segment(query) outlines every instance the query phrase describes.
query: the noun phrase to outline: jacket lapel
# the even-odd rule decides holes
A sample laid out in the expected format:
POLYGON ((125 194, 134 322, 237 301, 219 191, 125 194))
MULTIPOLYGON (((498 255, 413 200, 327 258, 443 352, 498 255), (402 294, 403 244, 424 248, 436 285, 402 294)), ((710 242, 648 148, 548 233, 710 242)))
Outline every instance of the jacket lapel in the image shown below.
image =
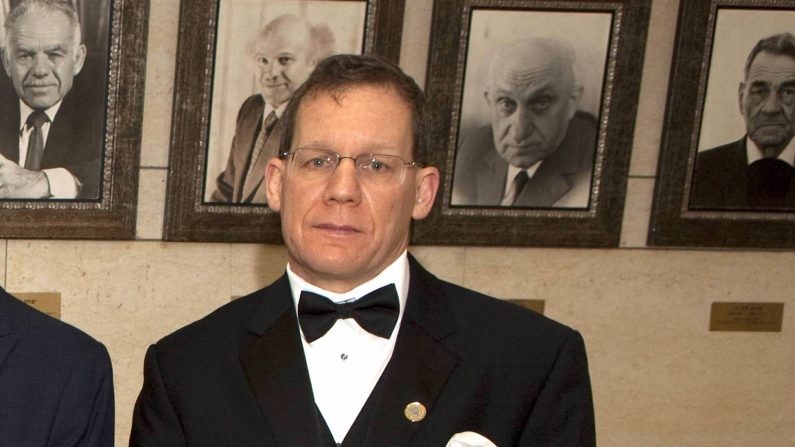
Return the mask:
POLYGON ((490 150, 484 158, 484 168, 477 171, 477 177, 476 181, 477 189, 477 205, 499 205, 502 199, 506 175, 507 175, 508 165, 494 150, 490 150))
POLYGON ((323 445, 319 415, 314 400, 288 281, 285 275, 266 290, 261 304, 250 321, 248 338, 244 339, 241 349, 240 359, 251 386, 278 446, 287 447, 314 447, 323 445))
POLYGON ((51 125, 47 139, 41 164, 42 169, 58 167, 63 166, 66 156, 67 148, 72 147, 75 130, 79 128, 75 122, 80 116, 75 104, 74 91, 65 96, 58 111, 51 125))
POLYGON ((7 81, 10 86, 0 85, 0 118, 0 154, 14 163, 18 163, 19 159, 19 137, 20 121, 19 101, 10 85, 10 81, 6 78, 2 81, 7 81))
POLYGON ((263 148, 256 160, 252 160, 253 166, 251 173, 245 180, 241 198, 244 203, 264 203, 267 201, 265 191, 264 179, 265 170, 268 160, 278 155, 282 128, 280 119, 273 127, 271 133, 267 138, 263 148))
POLYGON ((374 411, 366 445, 387 445, 395 447, 408 445, 414 434, 423 427, 423 421, 410 422, 403 413, 407 405, 419 401, 427 410, 428 414, 424 420, 431 418, 434 413, 434 405, 459 361, 454 344, 455 325, 448 307, 448 301, 436 278, 426 271, 410 256, 410 283, 408 300, 392 358, 375 388, 380 390, 374 411))
POLYGON ((0 368, 16 342, 23 327, 27 322, 27 317, 16 310, 17 306, 26 305, 25 303, 10 301, 18 299, 10 295, 0 288, 0 368))

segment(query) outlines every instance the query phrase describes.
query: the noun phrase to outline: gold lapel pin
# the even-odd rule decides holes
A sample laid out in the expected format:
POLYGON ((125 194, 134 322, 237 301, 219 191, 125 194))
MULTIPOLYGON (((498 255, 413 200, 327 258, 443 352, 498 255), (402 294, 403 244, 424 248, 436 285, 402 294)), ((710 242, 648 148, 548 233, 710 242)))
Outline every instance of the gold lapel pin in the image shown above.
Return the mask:
POLYGON ((424 419, 427 413, 426 407, 422 403, 418 402, 413 402, 406 405, 404 411, 404 415, 409 421, 414 422, 418 422, 424 419))

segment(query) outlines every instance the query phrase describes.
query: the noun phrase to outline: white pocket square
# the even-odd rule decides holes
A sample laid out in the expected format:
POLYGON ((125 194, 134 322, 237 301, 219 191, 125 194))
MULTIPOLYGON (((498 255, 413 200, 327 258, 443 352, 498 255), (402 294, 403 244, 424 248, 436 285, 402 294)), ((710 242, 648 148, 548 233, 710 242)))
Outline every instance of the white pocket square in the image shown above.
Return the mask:
POLYGON ((459 433, 456 433, 447 443, 446 447, 497 447, 495 444, 485 437, 475 432, 463 432, 459 433))

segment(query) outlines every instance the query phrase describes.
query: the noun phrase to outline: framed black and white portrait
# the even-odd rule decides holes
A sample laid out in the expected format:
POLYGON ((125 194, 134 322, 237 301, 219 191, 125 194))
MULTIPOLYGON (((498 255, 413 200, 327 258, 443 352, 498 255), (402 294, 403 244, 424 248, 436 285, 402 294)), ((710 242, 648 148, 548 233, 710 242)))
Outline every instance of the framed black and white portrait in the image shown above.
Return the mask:
POLYGON ((332 54, 375 52, 397 61, 402 28, 403 2, 376 0, 349 1, 241 0, 203 0, 199 2, 182 2, 180 28, 188 27, 195 32, 180 35, 175 98, 174 132, 172 140, 164 238, 171 240, 276 242, 280 240, 278 216, 267 207, 264 173, 268 159, 277 156, 281 132, 280 117, 293 93, 303 83, 318 61, 332 54))
POLYGON ((795 153, 795 2, 682 2, 680 14, 680 27, 675 59, 678 69, 673 72, 649 239, 651 245, 792 247, 795 242, 791 235, 795 225, 795 184, 792 180, 795 153))
POLYGON ((427 90, 435 113, 434 143, 439 144, 433 163, 442 169, 442 182, 437 205, 427 220, 414 223, 414 243, 459 243, 493 245, 537 245, 610 246, 618 243, 626 173, 648 15, 648 2, 484 1, 442 1, 435 4, 430 61, 448 60, 456 64, 430 64, 427 90))
POLYGON ((134 236, 138 161, 140 149, 141 110, 147 10, 144 5, 133 5, 111 0, 68 0, 53 3, 36 0, 5 0, 0 3, 0 20, 5 24, 1 39, 3 69, 0 78, 0 211, 3 215, 0 232, 3 237, 87 238, 129 238, 134 236))

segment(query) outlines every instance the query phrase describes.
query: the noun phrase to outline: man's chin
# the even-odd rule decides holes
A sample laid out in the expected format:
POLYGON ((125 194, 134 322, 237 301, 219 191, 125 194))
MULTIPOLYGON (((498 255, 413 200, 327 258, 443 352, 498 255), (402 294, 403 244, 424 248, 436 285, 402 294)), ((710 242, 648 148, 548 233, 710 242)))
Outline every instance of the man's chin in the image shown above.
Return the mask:
POLYGON ((793 137, 793 134, 784 132, 780 127, 773 128, 771 125, 764 129, 758 130, 751 135, 751 139, 759 148, 783 148, 789 144, 793 137))

